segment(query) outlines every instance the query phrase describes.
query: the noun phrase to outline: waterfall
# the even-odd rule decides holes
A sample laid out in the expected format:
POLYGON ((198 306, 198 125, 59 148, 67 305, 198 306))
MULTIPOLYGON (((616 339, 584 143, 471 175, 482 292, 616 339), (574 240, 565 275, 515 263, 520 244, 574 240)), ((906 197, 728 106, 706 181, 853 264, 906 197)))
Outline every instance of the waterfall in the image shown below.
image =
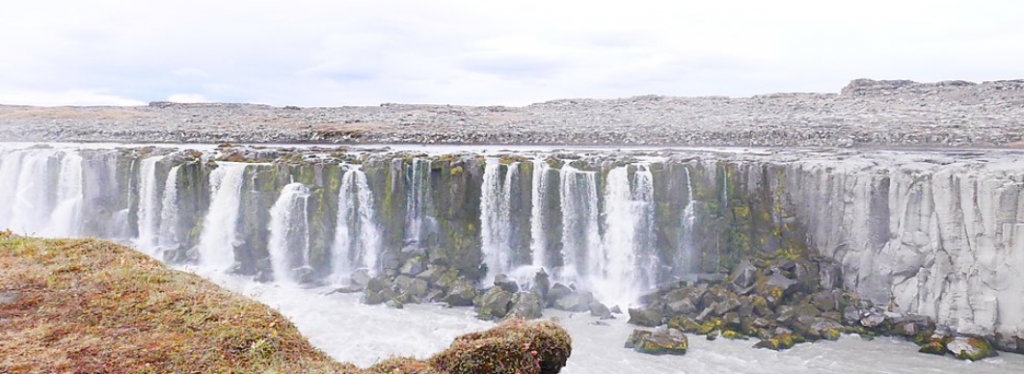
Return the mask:
POLYGON ((49 225, 45 231, 46 235, 53 237, 73 237, 79 235, 82 220, 81 211, 84 198, 83 187, 83 158, 75 152, 67 152, 61 159, 57 185, 57 204, 50 216, 49 225))
MULTIPOLYGON (((177 203, 178 205, 178 189, 177 182, 180 165, 171 168, 166 179, 161 204, 159 233, 158 244, 160 249, 177 247, 179 217, 177 203)), ((159 256, 159 249, 153 252, 159 256)))
POLYGON ((530 222, 531 238, 532 265, 537 269, 541 269, 547 266, 546 260, 547 254, 547 240, 545 232, 545 208, 544 203, 546 199, 545 193, 547 189, 548 180, 547 173, 550 167, 546 161, 542 159, 533 160, 532 190, 531 197, 531 218, 530 222))
POLYGON ((309 189, 301 183, 292 183, 285 186, 275 204, 271 207, 270 216, 268 249, 270 254, 272 270, 276 281, 286 283, 292 283, 297 282, 292 270, 309 267, 309 226, 307 210, 307 204, 310 193, 309 189), (296 248, 300 253, 295 253, 296 248))
POLYGON ((686 262, 682 263, 683 269, 687 269, 685 273, 690 273, 693 269, 691 263, 693 259, 694 233, 694 225, 696 220, 695 209, 695 203, 693 192, 693 184, 689 168, 684 168, 687 181, 687 205, 684 207, 682 220, 683 228, 682 232, 684 237, 681 242, 683 246, 682 255, 682 260, 686 262))
POLYGON ((629 178, 628 167, 623 166, 611 170, 608 175, 604 217, 606 229, 599 255, 590 256, 590 280, 598 297, 606 302, 613 302, 623 306, 636 302, 640 292, 654 283, 653 275, 656 274, 656 262, 651 260, 649 253, 644 253, 649 249, 653 217, 653 180, 650 172, 645 165, 638 165, 632 183, 629 178))
POLYGON ((562 234, 563 244, 563 267, 558 278, 565 282, 579 282, 587 275, 586 264, 588 252, 601 245, 601 241, 599 229, 599 207, 597 181, 596 172, 581 171, 566 164, 561 170, 560 186, 560 194, 563 230, 562 234))
POLYGON ((163 158, 158 156, 143 159, 140 165, 138 219, 137 225, 139 234, 135 245, 146 254, 156 255, 155 249, 158 244, 160 215, 160 204, 156 163, 163 158))
POLYGON ((19 172, 8 226, 15 232, 30 234, 38 234, 48 226, 51 211, 50 207, 52 202, 51 189, 53 185, 49 179, 50 171, 50 159, 54 154, 52 150, 33 150, 26 152, 21 161, 22 165, 19 172))
POLYGON ((511 259, 511 234, 512 230, 511 215, 511 191, 513 183, 516 183, 518 175, 518 163, 513 163, 507 166, 504 179, 501 175, 501 164, 499 159, 489 157, 486 161, 482 187, 481 206, 481 229, 482 247, 485 263, 488 269, 488 280, 499 274, 507 273, 513 266, 511 259))
POLYGON ((18 179, 20 172, 22 159, 25 153, 21 151, 13 151, 4 154, 0 160, 0 229, 9 228, 10 220, 16 192, 18 179))
POLYGON ((335 284, 347 281, 351 271, 360 268, 368 269, 371 274, 376 274, 382 246, 380 229, 373 219, 373 209, 374 205, 372 192, 367 181, 366 174, 357 166, 349 166, 343 175, 339 192, 338 213, 332 252, 332 280, 335 284))
POLYGON ((424 238, 424 220, 430 206, 429 202, 430 196, 430 179, 431 161, 423 159, 417 158, 412 161, 409 183, 410 189, 407 194, 406 237, 406 242, 415 243, 422 246, 424 238))
POLYGON ((205 218, 198 248, 199 256, 199 262, 205 267, 221 270, 226 270, 234 265, 234 249, 237 245, 237 226, 239 219, 239 211, 241 200, 241 191, 244 180, 244 175, 247 165, 242 163, 231 163, 223 162, 210 175, 211 198, 210 207, 205 218))

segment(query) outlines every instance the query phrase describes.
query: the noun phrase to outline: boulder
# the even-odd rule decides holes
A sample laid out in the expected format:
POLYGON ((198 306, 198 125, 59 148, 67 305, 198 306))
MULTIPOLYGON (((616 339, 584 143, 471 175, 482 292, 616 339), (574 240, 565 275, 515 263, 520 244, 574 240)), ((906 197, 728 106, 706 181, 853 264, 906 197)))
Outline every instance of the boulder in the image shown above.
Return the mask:
POLYGON ((421 257, 413 257, 406 261, 404 265, 401 267, 400 272, 401 274, 409 276, 415 276, 420 274, 425 270, 425 266, 423 261, 421 257))
POLYGON ((494 278, 493 285, 501 288, 506 291, 511 293, 515 293, 519 292, 519 287, 517 282, 504 274, 499 274, 494 278))
POLYGON ((554 307, 560 310, 576 312, 582 312, 589 311, 590 307, 590 304, 594 299, 592 294, 588 292, 582 292, 578 293, 573 293, 558 299, 555 303, 554 307))
MULTIPOLYGON (((439 353, 428 361, 438 372, 453 374, 473 374, 484 373, 507 374, 515 373, 556 374, 564 367, 572 351, 571 338, 566 331, 552 321, 530 322, 518 320, 509 320, 498 326, 486 331, 467 334, 455 339, 450 348, 439 353)), ((411 373, 421 371, 398 371, 411 373)), ((395 371, 377 371, 390 373, 395 371)))
POLYGON ((831 291, 822 291, 812 294, 810 297, 810 303, 823 312, 828 312, 840 309, 838 293, 831 291))
POLYGON ((780 302, 783 298, 796 292, 800 283, 788 278, 778 272, 776 272, 767 280, 766 285, 767 290, 770 296, 780 302))
POLYGON ((675 314, 691 314, 696 312, 697 310, 696 306, 688 299, 681 299, 683 300, 674 301, 667 304, 667 308, 670 313, 675 314))
POLYGON ((632 349, 644 338, 654 333, 647 330, 634 329, 627 339, 623 348, 632 349))
POLYGON ((659 311, 652 309, 638 309, 630 308, 628 311, 630 316, 628 323, 635 325, 649 327, 655 327, 661 325, 664 317, 659 311))
POLYGON ((427 281, 417 278, 410 278, 404 275, 397 278, 395 284, 401 292, 406 292, 419 298, 427 295, 429 287, 427 281))
POLYGON ((370 281, 371 277, 367 269, 360 269, 353 272, 351 276, 351 280, 353 284, 361 286, 365 288, 370 281))
POLYGON ((611 312, 609 308, 603 304, 593 299, 589 305, 590 315, 596 317, 600 318, 602 320, 615 319, 611 312))
POLYGON ((542 302, 540 296, 534 292, 517 292, 512 299, 512 305, 505 318, 537 319, 542 317, 542 302))
POLYGON ((655 332, 639 333, 637 329, 630 337, 634 342, 627 341, 627 346, 631 345, 634 350, 641 353, 656 355, 684 355, 688 348, 688 339, 682 332, 675 330, 660 330, 655 332))
POLYGON ((511 305, 513 294, 499 287, 493 287, 484 294, 476 306, 477 318, 487 320, 496 320, 504 318, 509 312, 511 305))
POLYGON ((977 361, 986 358, 997 356, 997 354, 993 347, 984 339, 973 337, 957 337, 946 344, 946 350, 958 359, 964 360, 977 361))
POLYGON ((548 307, 553 307, 558 300, 573 293, 572 289, 565 285, 560 283, 555 283, 550 289, 547 294, 545 300, 548 307))
POLYGON ((755 348, 769 349, 779 351, 790 349, 797 344, 806 341, 798 335, 782 332, 784 333, 777 334, 768 339, 762 340, 754 345, 755 348))
POLYGON ((478 294, 476 289, 472 282, 464 278, 459 278, 455 282, 450 291, 444 300, 447 303, 452 306, 472 306, 474 301, 478 294))
POLYGON ((745 294, 751 291, 756 281, 757 268, 747 260, 743 260, 739 265, 737 265, 730 277, 731 280, 729 284, 730 288, 735 292, 741 294, 745 294))

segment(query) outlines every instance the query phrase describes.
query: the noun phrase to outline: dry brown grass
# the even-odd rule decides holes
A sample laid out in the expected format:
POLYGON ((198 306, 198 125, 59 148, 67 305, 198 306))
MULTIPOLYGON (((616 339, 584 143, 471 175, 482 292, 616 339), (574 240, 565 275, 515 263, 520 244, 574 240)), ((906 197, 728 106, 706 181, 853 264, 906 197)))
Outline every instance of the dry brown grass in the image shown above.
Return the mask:
POLYGON ((555 324, 514 321, 483 333, 471 334, 457 339, 451 348, 426 361, 401 358, 387 360, 365 370, 335 362, 311 345, 288 320, 267 306, 222 289, 195 275, 169 269, 160 263, 129 248, 105 241, 89 239, 48 240, 22 237, 0 231, 0 373, 432 373, 444 373, 438 363, 443 362, 446 370, 461 373, 503 373, 482 367, 516 367, 519 374, 557 373, 571 350, 567 333, 555 324), (469 351, 488 353, 488 357, 478 356, 469 351), (532 359, 524 366, 524 358, 532 359))

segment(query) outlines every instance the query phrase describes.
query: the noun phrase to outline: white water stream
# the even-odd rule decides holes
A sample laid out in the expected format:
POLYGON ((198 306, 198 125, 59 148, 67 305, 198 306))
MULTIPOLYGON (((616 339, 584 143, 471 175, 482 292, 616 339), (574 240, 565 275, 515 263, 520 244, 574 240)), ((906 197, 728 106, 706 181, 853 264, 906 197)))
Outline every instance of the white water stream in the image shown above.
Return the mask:
POLYGON ((337 285, 347 281, 353 270, 360 269, 367 269, 370 274, 376 274, 378 268, 381 249, 381 236, 380 229, 374 219, 373 212, 374 201, 372 192, 368 184, 366 174, 356 165, 348 165, 342 177, 338 200, 338 213, 332 250, 332 272, 331 281, 337 285))
MULTIPOLYGON (((698 336, 690 335, 690 349, 685 356, 650 356, 622 348, 624 341, 634 327, 625 323, 623 316, 608 322, 609 326, 590 325, 598 320, 588 315, 544 310, 545 318, 557 317, 573 338, 573 353, 563 374, 761 374, 765 373, 808 374, 826 373, 839 374, 883 373, 888 374, 963 374, 968 373, 1017 374, 1024 365, 1024 356, 1008 354, 978 362, 967 362, 917 353, 917 346, 909 342, 886 338, 867 341, 854 335, 844 336, 838 341, 802 344, 783 352, 751 348, 755 341, 706 340, 698 336)), ((393 309, 382 305, 370 306, 359 303, 359 294, 322 295, 328 288, 306 289, 288 285, 256 283, 245 278, 200 269, 198 273, 229 289, 254 298, 277 309, 292 320, 313 344, 337 360, 354 363, 363 367, 393 356, 427 357, 447 347, 457 335, 492 327, 493 323, 477 320, 471 308, 447 308, 434 304, 408 305, 403 309, 393 309)))
POLYGON ((309 226, 307 208, 309 189, 301 183, 294 182, 285 186, 281 192, 279 197, 270 210, 270 218, 268 248, 275 280, 287 284, 296 282, 292 270, 309 266, 309 251, 308 234, 309 226), (301 253, 295 254, 296 249, 301 253))
POLYGON ((247 164, 222 162, 210 175, 210 186, 213 196, 204 223, 204 228, 201 235, 198 249, 200 262, 205 266, 225 270, 234 265, 234 253, 233 249, 236 245, 237 228, 239 220, 239 210, 241 202, 241 192, 247 164))

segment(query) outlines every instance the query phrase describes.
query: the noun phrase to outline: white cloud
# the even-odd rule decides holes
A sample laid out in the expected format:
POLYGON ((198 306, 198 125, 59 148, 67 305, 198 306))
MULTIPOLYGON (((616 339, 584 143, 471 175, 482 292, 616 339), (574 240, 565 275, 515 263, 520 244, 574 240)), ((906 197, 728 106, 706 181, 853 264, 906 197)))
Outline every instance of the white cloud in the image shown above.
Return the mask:
POLYGON ((98 91, 78 90, 69 90, 67 91, 0 91, 0 104, 9 105, 57 106, 131 106, 146 105, 146 103, 98 91))
POLYGON ((193 0, 170 2, 41 0, 6 4, 0 15, 0 42, 8 51, 0 61, 0 92, 97 92, 146 102, 185 92, 215 101, 247 101, 286 105, 333 105, 408 102, 479 104, 524 104, 562 97, 617 97, 647 94, 690 95, 745 95, 781 91, 836 91, 852 78, 903 78, 927 81, 951 79, 986 80, 1024 77, 1024 49, 1008 47, 1024 38, 1024 3, 1014 0, 994 0, 979 4, 952 0, 865 1, 843 3, 802 0, 775 2, 733 0, 712 2, 578 0, 497 2, 442 1, 305 1, 289 2, 227 0, 212 2, 193 0))
POLYGON ((207 99, 202 95, 200 94, 191 93, 186 93, 182 94, 173 94, 168 97, 167 101, 178 103, 206 103, 211 101, 207 99))

